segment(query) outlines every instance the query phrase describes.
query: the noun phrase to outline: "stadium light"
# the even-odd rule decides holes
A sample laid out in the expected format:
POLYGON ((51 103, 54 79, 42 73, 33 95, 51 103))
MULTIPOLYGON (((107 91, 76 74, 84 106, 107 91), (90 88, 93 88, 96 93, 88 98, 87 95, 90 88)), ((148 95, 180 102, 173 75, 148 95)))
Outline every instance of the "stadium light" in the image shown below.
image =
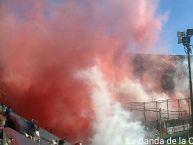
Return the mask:
POLYGON ((193 129, 193 99, 192 88, 192 84, 191 69, 190 58, 190 54, 192 53, 191 49, 191 45, 190 44, 191 38, 193 35, 193 29, 187 29, 186 32, 177 32, 178 42, 178 44, 183 44, 184 46, 185 53, 186 53, 188 58, 188 62, 189 78, 189 84, 190 94, 191 110, 191 125, 193 129))
POLYGON ((189 36, 193 36, 193 29, 187 29, 187 35, 189 36))
POLYGON ((183 43, 183 38, 185 37, 185 33, 183 32, 177 32, 178 41, 178 45, 179 44, 183 43))

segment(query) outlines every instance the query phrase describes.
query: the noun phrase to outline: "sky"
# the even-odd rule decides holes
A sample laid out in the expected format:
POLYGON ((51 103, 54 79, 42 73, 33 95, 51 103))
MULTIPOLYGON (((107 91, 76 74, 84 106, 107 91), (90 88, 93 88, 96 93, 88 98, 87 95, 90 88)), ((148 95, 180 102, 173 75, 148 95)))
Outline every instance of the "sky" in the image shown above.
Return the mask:
MULTIPOLYGON (((158 9, 158 13, 167 15, 167 20, 164 22, 161 33, 161 40, 159 41, 163 41, 167 46, 168 44, 168 52, 166 53, 173 54, 181 55, 185 54, 183 46, 179 44, 177 44, 177 32, 180 31, 186 31, 186 29, 191 28, 193 28, 193 1, 191 0, 160 0, 159 6, 158 9)), ((193 37, 192 39, 192 44, 193 42, 193 37)))

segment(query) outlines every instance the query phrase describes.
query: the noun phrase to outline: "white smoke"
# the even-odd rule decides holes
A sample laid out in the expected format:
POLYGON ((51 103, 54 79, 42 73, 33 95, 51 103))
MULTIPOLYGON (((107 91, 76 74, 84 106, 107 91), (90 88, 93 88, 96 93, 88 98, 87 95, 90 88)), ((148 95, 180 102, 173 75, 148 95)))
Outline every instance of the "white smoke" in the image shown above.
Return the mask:
POLYGON ((95 112, 95 116, 96 118, 95 122, 93 126, 93 132, 94 132, 93 136, 91 140, 91 145, 125 145, 136 144, 139 139, 139 138, 143 138, 145 134, 144 130, 142 126, 139 121, 134 121, 132 114, 122 108, 121 104, 113 100, 112 99, 112 95, 109 88, 108 89, 108 84, 103 77, 103 75, 100 70, 99 67, 95 66, 93 67, 82 71, 78 73, 78 78, 84 79, 92 87, 92 91, 91 93, 93 108, 95 112))
MULTIPOLYGON (((151 92, 146 91, 146 88, 142 85, 140 81, 136 80, 125 79, 124 82, 123 80, 119 87, 115 89, 117 94, 120 94, 120 96, 125 96, 125 100, 128 100, 130 102, 143 102, 159 100, 169 99, 169 96, 165 93, 164 92, 160 93, 155 92, 151 91, 151 92)), ((147 84, 151 86, 153 84, 147 84)))

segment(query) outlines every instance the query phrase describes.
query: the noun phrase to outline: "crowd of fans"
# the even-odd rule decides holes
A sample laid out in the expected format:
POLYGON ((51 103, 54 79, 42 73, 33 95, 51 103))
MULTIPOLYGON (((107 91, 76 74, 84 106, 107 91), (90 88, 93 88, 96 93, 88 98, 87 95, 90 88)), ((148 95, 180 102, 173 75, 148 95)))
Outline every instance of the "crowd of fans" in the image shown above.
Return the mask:
MULTIPOLYGON (((22 126, 18 119, 16 118, 12 112, 12 109, 9 107, 3 104, 0 104, 0 145, 3 140, 3 129, 6 127, 8 127, 22 134, 26 137, 30 139, 34 142, 40 144, 41 144, 41 138, 39 129, 40 129, 38 124, 36 120, 32 119, 27 121, 27 128, 22 126)), ((48 144, 53 145, 65 145, 66 141, 64 139, 54 140, 55 139, 48 141, 48 144)), ((13 141, 13 138, 11 138, 6 141, 7 143, 7 145, 11 145, 13 141)), ((82 143, 77 143, 73 145, 82 145, 82 143)))
MULTIPOLYGON (((12 126, 12 124, 10 118, 10 112, 12 111, 11 108, 6 106, 7 105, 1 104, 0 105, 0 144, 3 143, 3 131, 4 127, 9 127, 9 125, 12 126)), ((11 144, 13 140, 12 138, 9 138, 6 142, 7 145, 11 144)))

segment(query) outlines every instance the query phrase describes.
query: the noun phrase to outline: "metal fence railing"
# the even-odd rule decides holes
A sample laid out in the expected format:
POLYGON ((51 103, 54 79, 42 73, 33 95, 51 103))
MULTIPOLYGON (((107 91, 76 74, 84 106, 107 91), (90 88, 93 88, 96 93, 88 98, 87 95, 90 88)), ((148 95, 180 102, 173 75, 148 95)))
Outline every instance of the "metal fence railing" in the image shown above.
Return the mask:
POLYGON ((148 122, 152 121, 177 119, 182 119, 185 117, 189 117, 191 113, 190 106, 190 99, 188 98, 184 98, 182 99, 171 99, 154 101, 146 102, 130 102, 125 105, 124 108, 132 112, 139 114, 140 117, 141 115, 141 120, 144 122, 148 122))

